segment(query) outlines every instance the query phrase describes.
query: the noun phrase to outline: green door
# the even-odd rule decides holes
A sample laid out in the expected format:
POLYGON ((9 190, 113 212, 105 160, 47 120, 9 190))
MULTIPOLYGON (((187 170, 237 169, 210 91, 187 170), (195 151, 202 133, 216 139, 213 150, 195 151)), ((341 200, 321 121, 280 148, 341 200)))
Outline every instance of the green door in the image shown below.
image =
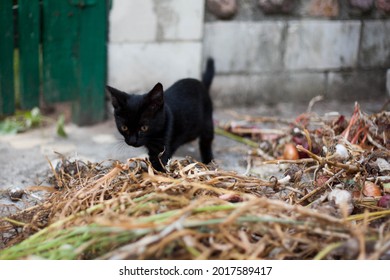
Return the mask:
MULTIPOLYGON (((20 108, 28 109, 38 105, 40 98, 49 103, 68 101, 72 101, 72 117, 74 122, 80 125, 89 125, 103 120, 105 116, 105 100, 106 64, 107 18, 109 0, 18 0, 17 13, 18 48, 19 52, 20 108)), ((3 56, 9 58, 10 49, 13 49, 12 10, 12 0, 1 0, 0 36, 2 40, 0 51, 5 50, 0 63, 0 99, 1 105, 0 114, 8 114, 13 112, 14 101, 13 78, 8 78, 13 72, 7 59, 3 61, 3 56), (8 41, 3 47, 3 38, 8 41)))

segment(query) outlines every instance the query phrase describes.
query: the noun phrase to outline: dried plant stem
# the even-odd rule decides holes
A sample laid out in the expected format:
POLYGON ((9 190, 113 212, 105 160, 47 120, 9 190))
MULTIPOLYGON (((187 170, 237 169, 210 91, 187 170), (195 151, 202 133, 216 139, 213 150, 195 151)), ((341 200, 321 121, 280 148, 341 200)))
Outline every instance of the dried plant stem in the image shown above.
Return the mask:
POLYGON ((314 105, 316 103, 323 100, 324 98, 324 96, 320 95, 318 96, 316 96, 311 99, 308 105, 306 112, 310 113, 311 112, 314 105))
POLYGON ((338 177, 345 171, 342 170, 340 171, 330 178, 323 184, 307 194, 303 197, 297 201, 297 204, 301 204, 301 203, 319 192, 325 188, 327 188, 331 182, 335 180, 338 177))
POLYGON ((215 133, 219 135, 223 136, 235 141, 249 146, 254 148, 258 148, 259 144, 256 142, 251 140, 234 134, 226 131, 218 127, 215 127, 215 133))
POLYGON ((300 145, 295 146, 298 150, 299 151, 305 152, 312 158, 319 162, 320 165, 324 165, 326 164, 344 169, 345 170, 348 172, 352 172, 352 173, 361 171, 361 168, 357 166, 349 164, 339 163, 341 162, 332 161, 322 157, 316 155, 311 152, 300 145))
POLYGON ((271 160, 263 161, 262 164, 300 164, 315 163, 316 161, 315 159, 309 158, 302 158, 304 159, 290 160, 282 160, 284 159, 271 160))
POLYGON ((374 177, 369 177, 365 179, 368 181, 370 181, 375 182, 379 180, 379 181, 384 183, 386 182, 390 182, 390 176, 378 176, 374 177))
POLYGON ((7 217, 5 217, 0 220, 2 220, 10 223, 14 225, 20 226, 24 226, 28 224, 18 221, 17 221, 7 217))
POLYGON ((381 218, 390 215, 390 210, 383 210, 385 211, 381 211, 366 213, 352 215, 346 218, 347 221, 351 221, 364 220, 364 218, 381 218))
POLYGON ((342 246, 343 244, 343 242, 335 242, 337 243, 332 243, 327 246, 317 253, 315 257, 312 259, 317 260, 321 260, 325 258, 329 253, 338 248, 342 246))

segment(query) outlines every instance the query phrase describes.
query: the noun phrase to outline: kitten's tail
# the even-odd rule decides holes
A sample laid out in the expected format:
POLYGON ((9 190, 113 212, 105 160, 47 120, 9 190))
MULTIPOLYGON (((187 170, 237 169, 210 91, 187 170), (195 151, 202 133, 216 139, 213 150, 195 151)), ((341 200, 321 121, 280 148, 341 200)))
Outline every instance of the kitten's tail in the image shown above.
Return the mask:
POLYGON ((215 72, 214 63, 214 59, 210 57, 207 60, 205 72, 203 74, 202 81, 206 88, 209 89, 211 85, 215 72))

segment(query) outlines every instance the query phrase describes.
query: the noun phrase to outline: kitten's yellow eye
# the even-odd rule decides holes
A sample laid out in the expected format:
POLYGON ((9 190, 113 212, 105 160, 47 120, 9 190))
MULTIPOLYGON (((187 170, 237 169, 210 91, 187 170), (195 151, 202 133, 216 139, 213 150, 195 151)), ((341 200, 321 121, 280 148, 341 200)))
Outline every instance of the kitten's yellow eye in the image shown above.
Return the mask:
POLYGON ((122 131, 127 131, 128 129, 128 127, 124 125, 122 125, 121 128, 122 131))
POLYGON ((146 132, 147 131, 149 127, 147 125, 143 125, 142 127, 141 125, 141 130, 142 132, 146 132))

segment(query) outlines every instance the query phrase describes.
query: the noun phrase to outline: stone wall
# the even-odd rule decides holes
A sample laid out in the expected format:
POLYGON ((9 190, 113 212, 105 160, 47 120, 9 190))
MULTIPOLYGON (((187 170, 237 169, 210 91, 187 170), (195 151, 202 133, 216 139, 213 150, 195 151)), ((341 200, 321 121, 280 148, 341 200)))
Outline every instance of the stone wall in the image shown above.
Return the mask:
POLYGON ((110 16, 109 83, 126 91, 147 90, 160 80, 166 87, 178 79, 189 76, 199 78, 206 58, 210 56, 215 59, 217 74, 212 86, 212 92, 215 106, 239 105, 250 105, 258 103, 297 102, 307 102, 316 95, 323 95, 327 98, 351 101, 382 97, 386 91, 386 71, 390 66, 390 0, 384 0, 190 0, 115 0, 110 16))

